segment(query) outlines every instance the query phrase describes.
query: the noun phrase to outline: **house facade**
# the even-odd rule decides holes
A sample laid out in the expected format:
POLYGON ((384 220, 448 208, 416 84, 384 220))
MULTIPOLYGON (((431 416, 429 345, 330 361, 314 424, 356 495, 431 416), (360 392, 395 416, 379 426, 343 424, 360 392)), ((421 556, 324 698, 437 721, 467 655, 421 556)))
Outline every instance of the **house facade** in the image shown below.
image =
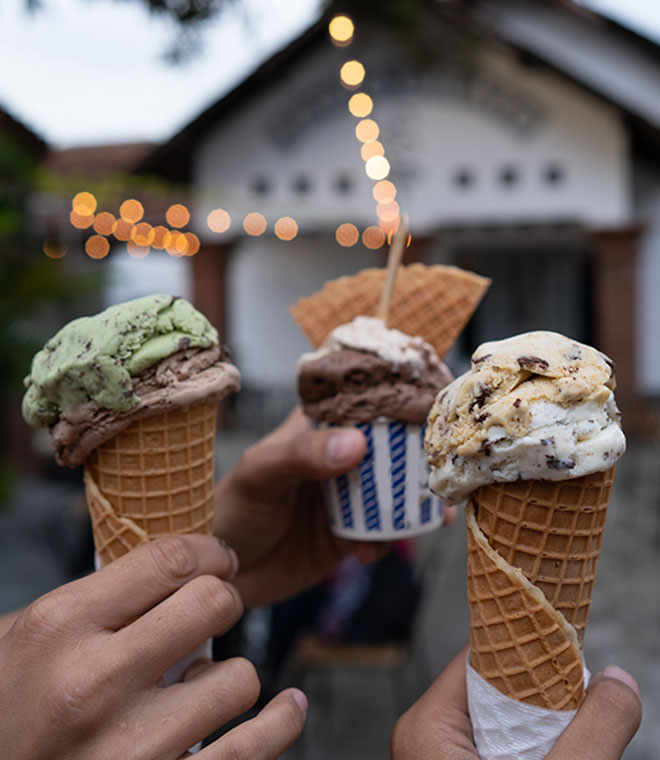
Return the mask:
POLYGON ((328 38, 328 16, 259 68, 251 77, 148 156, 139 169, 190 186, 192 228, 202 241, 199 252, 181 262, 180 287, 219 326, 243 375, 245 418, 278 416, 294 396, 296 359, 309 346, 288 313, 288 305, 320 288, 326 280, 385 263, 387 246, 340 240, 340 225, 352 225, 359 234, 375 226, 388 227, 372 192, 381 175, 369 176, 364 151, 369 142, 355 133, 363 119, 348 110, 351 96, 368 93, 374 107, 367 117, 376 124, 400 211, 408 216, 413 239, 406 260, 459 265, 492 278, 492 286, 448 361, 455 373, 464 370, 477 343, 529 329, 553 329, 598 346, 617 362, 618 398, 629 430, 646 427, 649 401, 660 395, 660 353, 654 349, 660 322, 660 70, 659 48, 648 41, 569 2, 504 1, 430 5, 421 22, 422 36, 405 35, 358 17, 350 46, 337 47, 328 38), (342 66, 351 59, 363 65, 364 79, 348 87, 339 79, 342 66), (289 233, 278 234, 277 220, 289 223, 289 233))

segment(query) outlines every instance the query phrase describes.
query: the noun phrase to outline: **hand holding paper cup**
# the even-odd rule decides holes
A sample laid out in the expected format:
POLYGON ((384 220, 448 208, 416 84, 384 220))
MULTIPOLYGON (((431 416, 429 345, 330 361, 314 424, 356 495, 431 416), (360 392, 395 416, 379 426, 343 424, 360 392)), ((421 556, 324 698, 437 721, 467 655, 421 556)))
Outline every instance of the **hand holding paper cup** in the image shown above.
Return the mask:
POLYGON ((615 464, 626 448, 613 392, 615 385, 613 362, 597 350, 555 333, 538 331, 483 345, 472 356, 472 368, 439 393, 429 415, 426 439, 431 488, 448 504, 466 503, 468 534, 468 595, 471 615, 468 699, 475 740, 482 760, 498 758, 544 758, 585 697, 586 677, 582 649, 615 464))

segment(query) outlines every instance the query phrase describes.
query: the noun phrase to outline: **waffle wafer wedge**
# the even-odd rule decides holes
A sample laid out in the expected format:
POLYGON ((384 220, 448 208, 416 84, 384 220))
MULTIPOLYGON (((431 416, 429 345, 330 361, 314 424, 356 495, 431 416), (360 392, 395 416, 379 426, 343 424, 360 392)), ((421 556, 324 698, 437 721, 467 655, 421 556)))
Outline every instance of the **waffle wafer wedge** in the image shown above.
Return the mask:
MULTIPOLYGON (((490 284, 489 279, 456 267, 439 265, 429 266, 417 263, 399 268, 386 324, 407 334, 421 336, 435 348, 440 358, 444 357, 471 316, 490 284)), ((354 276, 345 276, 328 282, 322 289, 290 306, 290 313, 313 345, 317 348, 334 328, 350 321, 358 315, 374 315, 378 307, 386 275, 386 269, 364 269, 354 276)))
POLYGON ((166 534, 212 533, 214 474, 214 448, 217 412, 217 400, 139 419, 106 443, 97 448, 86 461, 84 476, 87 499, 92 521, 95 545, 102 567, 142 543, 166 534))
POLYGON ((487 681, 505 695, 515 700, 553 710, 577 709, 584 697, 584 681, 580 649, 575 628, 549 604, 541 591, 527 580, 521 571, 506 562, 491 547, 476 521, 474 505, 471 501, 466 508, 468 544, 468 598, 470 606, 470 654, 472 667, 487 681))
POLYGON ((482 486, 472 494, 477 523, 491 546, 503 560, 522 571, 526 578, 542 592, 547 600, 577 630, 578 642, 582 645, 589 611, 614 473, 612 469, 560 482, 526 480, 482 486))

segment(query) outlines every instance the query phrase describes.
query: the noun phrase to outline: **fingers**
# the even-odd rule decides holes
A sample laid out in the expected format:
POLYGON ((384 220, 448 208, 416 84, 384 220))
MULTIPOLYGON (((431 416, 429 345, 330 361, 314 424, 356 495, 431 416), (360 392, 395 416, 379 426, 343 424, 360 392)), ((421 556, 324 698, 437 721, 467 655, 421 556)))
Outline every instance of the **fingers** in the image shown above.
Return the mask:
POLYGON ((195 577, 209 575, 227 579, 233 578, 238 568, 238 560, 234 551, 213 537, 198 535, 164 537, 139 547, 99 571, 71 585, 84 601, 84 618, 99 627, 116 630, 153 607, 195 577))
POLYGON ((162 738, 162 751, 153 756, 163 757, 174 750, 179 754, 233 719, 244 713, 254 705, 260 693, 259 679, 253 664, 245 658, 237 657, 221 662, 198 661, 185 673, 184 682, 159 689, 153 703, 150 718, 152 724, 166 726, 169 716, 176 716, 176 732, 162 738))
POLYGON ((236 476, 240 479, 242 487, 252 492, 261 493, 265 487, 272 489, 274 484, 278 487, 284 489, 301 480, 327 478, 344 472, 358 465, 366 453, 366 440, 361 432, 355 428, 337 428, 317 431, 300 412, 294 412, 283 426, 246 451, 237 466, 236 476))
POLYGON ((132 623, 113 634, 108 646, 109 652, 130 652, 131 661, 140 665, 133 670, 134 677, 144 683, 156 682, 159 677, 183 657, 209 638, 224 633, 232 627, 242 615, 243 605, 236 588, 215 576, 205 575, 194 578, 157 606, 135 619, 132 623))
POLYGON ((610 666, 591 680, 585 699, 575 717, 563 733, 553 749, 547 756, 546 760, 572 760, 576 758, 583 760, 619 760, 641 723, 642 709, 637 683, 628 673, 614 666, 610 666))
POLYGON ((417 760, 428 757, 437 757, 446 760, 465 760, 477 757, 472 740, 472 730, 468 715, 465 666, 467 653, 467 647, 457 655, 421 697, 398 719, 391 737, 390 746, 392 760, 417 760))
POLYGON ((307 700, 304 694, 297 689, 288 689, 278 695, 254 718, 241 724, 204 749, 195 756, 199 760, 223 760, 229 757, 233 760, 275 760, 299 738, 304 725, 307 709, 307 700))

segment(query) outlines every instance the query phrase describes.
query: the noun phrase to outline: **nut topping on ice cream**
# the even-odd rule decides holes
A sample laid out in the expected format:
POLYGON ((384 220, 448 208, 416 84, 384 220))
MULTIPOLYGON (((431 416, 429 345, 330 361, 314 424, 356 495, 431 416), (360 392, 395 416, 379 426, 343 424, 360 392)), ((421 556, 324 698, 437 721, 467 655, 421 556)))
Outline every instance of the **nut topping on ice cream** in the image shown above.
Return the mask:
POLYGON ((83 463, 90 452, 141 417, 187 407, 200 401, 213 401, 240 387, 239 371, 230 362, 226 349, 220 345, 217 332, 204 316, 183 299, 167 295, 152 295, 113 306, 94 316, 76 319, 64 326, 33 359, 30 375, 25 380, 26 388, 22 409, 25 420, 34 427, 50 427, 57 463, 73 467, 83 463))
POLYGON ((613 362, 597 350, 553 332, 537 331, 483 344, 472 356, 472 369, 453 382, 438 395, 429 415, 426 437, 426 449, 431 470, 430 487, 448 504, 459 504, 480 486, 497 481, 534 480, 563 480, 609 469, 625 450, 625 441, 613 393, 615 383, 613 362))
POLYGON ((420 337, 409 336, 395 329, 388 329, 382 320, 374 317, 358 316, 351 322, 335 328, 317 352, 305 354, 300 358, 298 368, 298 391, 306 413, 317 422, 364 422, 383 417, 419 424, 423 422, 437 392, 452 380, 450 372, 438 358, 434 349, 420 337))

